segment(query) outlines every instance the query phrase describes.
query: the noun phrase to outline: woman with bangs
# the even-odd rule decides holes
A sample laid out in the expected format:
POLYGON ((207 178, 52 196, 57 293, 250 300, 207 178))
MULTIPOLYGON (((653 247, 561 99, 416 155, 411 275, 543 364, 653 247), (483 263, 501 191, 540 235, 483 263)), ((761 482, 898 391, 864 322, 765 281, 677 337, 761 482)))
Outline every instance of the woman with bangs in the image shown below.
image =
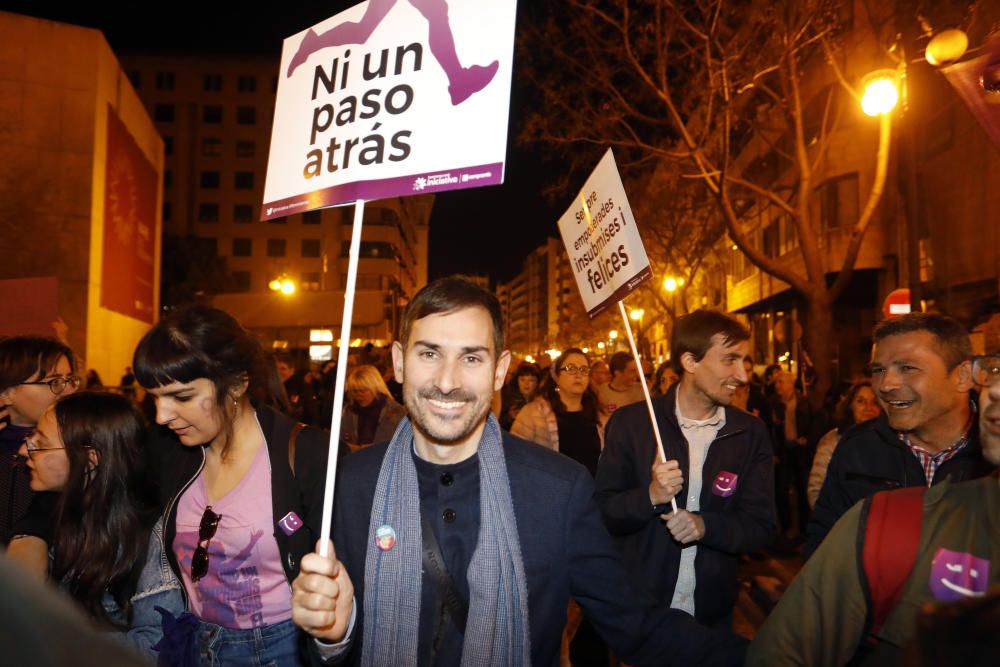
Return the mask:
POLYGON ((195 623, 179 622, 169 638, 178 654, 196 652, 202 665, 260 665, 297 666, 304 662, 298 651, 299 632, 291 621, 291 581, 297 576, 301 557, 311 551, 319 533, 326 466, 327 437, 320 431, 303 427, 275 409, 283 395, 273 362, 256 339, 226 312, 204 306, 191 306, 166 317, 145 335, 135 351, 133 366, 138 381, 154 398, 160 432, 148 446, 163 512, 165 550, 169 563, 182 582, 195 623))
POLYGON ((40 537, 49 548, 51 566, 48 573, 57 585, 70 594, 101 627, 121 633, 132 646, 154 661, 162 634, 161 616, 157 608, 180 615, 184 607, 179 582, 166 565, 162 555, 161 524, 147 494, 141 452, 145 434, 144 419, 127 397, 103 392, 86 392, 62 397, 45 410, 34 429, 21 446, 21 454, 26 458, 31 488, 37 492, 53 492, 58 497, 50 533, 40 537))

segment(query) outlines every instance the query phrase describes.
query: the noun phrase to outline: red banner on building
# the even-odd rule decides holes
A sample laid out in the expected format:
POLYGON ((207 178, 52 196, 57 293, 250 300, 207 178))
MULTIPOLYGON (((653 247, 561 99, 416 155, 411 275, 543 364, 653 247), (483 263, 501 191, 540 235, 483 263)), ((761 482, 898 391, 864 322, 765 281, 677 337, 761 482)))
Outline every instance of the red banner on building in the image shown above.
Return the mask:
POLYGON ((109 104, 106 167, 104 231, 102 268, 101 307, 153 324, 154 319, 155 252, 156 212, 158 174, 109 104))

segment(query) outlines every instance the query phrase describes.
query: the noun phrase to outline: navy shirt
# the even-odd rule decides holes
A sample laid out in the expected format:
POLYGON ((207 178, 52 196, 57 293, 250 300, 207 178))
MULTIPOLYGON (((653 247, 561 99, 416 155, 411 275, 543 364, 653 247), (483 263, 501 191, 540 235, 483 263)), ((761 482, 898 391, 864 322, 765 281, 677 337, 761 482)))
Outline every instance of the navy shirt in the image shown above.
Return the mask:
MULTIPOLYGON (((441 465, 428 462, 412 453, 418 477, 421 509, 431 523, 449 573, 461 598, 468 604, 470 598, 467 570, 478 541, 480 517, 479 463, 478 454, 458 463, 441 465)), ((421 609, 435 611, 421 614, 419 633, 419 661, 421 665, 456 665, 461 663, 464 636, 445 611, 438 588, 432 576, 424 570, 422 578, 421 609), (436 659, 432 659, 433 644, 438 631, 443 633, 436 659)))

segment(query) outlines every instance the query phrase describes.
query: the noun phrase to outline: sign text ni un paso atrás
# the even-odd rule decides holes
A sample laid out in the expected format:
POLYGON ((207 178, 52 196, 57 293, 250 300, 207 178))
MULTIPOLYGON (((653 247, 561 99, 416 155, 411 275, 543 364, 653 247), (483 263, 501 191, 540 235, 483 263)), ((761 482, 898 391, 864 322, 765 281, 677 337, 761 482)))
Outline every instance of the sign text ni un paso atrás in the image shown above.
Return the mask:
POLYGON ((284 41, 264 194, 262 220, 344 203, 503 183, 515 15, 515 0, 367 0, 284 41))
POLYGON ((586 311, 592 319, 608 307, 618 302, 652 276, 647 256, 638 230, 611 150, 609 148, 570 207, 560 219, 558 225, 586 311))

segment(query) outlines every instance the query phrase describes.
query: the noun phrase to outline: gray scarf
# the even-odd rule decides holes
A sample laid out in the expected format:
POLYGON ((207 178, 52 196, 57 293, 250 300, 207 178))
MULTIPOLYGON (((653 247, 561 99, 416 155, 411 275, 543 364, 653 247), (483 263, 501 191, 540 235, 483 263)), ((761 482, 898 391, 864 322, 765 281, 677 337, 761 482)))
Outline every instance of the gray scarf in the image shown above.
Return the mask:
MULTIPOLYGON (((364 623, 362 659, 363 667, 397 667, 417 664, 422 574, 422 544, 418 478, 411 452, 413 433, 409 418, 402 419, 383 460, 372 507, 365 568, 364 623), (376 544, 375 533, 382 526, 391 526, 396 532, 396 546, 383 552, 376 544)), ((500 428, 491 413, 488 418, 478 449, 480 476, 480 526, 477 545, 466 573, 471 599, 463 646, 462 666, 530 666, 530 644, 527 587, 503 449, 500 428)), ((451 573, 454 579, 462 573, 451 573)))

